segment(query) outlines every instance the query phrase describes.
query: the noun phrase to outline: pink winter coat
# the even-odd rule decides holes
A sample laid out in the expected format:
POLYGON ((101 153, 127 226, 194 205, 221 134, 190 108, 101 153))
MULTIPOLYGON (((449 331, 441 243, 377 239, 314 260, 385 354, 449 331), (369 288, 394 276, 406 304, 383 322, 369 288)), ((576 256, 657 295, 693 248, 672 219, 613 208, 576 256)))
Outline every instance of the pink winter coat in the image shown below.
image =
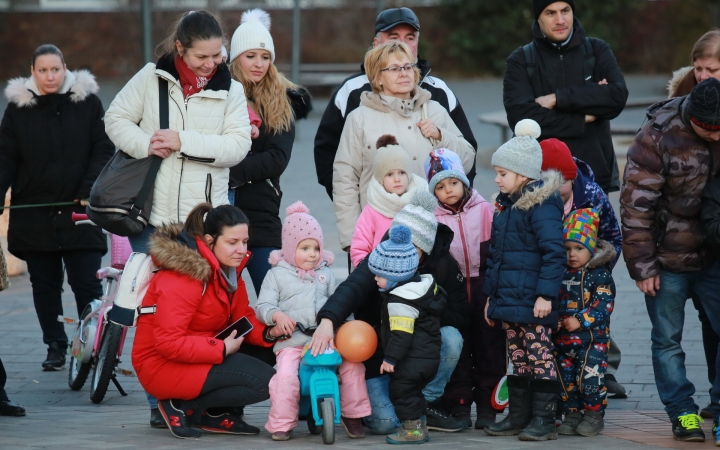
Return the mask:
POLYGON ((356 267, 381 241, 384 235, 389 229, 393 219, 386 217, 378 212, 368 203, 361 213, 356 223, 355 230, 352 238, 350 256, 353 267, 356 267))
POLYGON ((494 210, 494 206, 488 202, 476 191, 472 190, 471 197, 463 207, 461 212, 457 214, 442 205, 438 205, 435 211, 437 221, 446 225, 452 229, 454 236, 450 249, 450 253, 457 262, 465 279, 480 276, 481 267, 484 267, 487 254, 489 247, 494 210))

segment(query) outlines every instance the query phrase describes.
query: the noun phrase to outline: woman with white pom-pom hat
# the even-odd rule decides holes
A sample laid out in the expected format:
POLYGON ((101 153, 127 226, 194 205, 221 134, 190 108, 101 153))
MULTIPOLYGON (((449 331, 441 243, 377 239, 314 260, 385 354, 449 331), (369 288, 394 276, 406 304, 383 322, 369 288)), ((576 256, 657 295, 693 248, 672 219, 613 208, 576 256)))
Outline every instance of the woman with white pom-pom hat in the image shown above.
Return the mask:
POLYGON ((516 136, 499 148, 491 158, 500 192, 496 200, 496 213, 493 221, 484 292, 489 298, 485 311, 486 321, 492 326, 495 320, 502 321, 506 333, 513 366, 513 375, 508 377, 509 414, 503 421, 484 428, 488 434, 502 436, 519 434, 520 440, 539 440, 558 439, 555 427, 555 412, 558 394, 561 390, 554 361, 551 334, 558 324, 558 296, 565 269, 566 256, 563 244, 563 203, 558 191, 564 179, 558 171, 541 171, 542 151, 537 139, 541 134, 540 126, 534 120, 524 119, 515 126, 516 136))
POLYGON ((249 218, 252 230, 248 247, 253 257, 246 267, 258 296, 265 275, 271 267, 268 261, 271 252, 280 249, 282 223, 279 216, 282 193, 279 179, 287 167, 291 156, 295 135, 295 120, 306 118, 312 108, 311 98, 306 89, 293 83, 274 67, 275 53, 274 45, 270 30, 270 15, 261 9, 244 11, 240 24, 232 36, 228 65, 233 79, 243 84, 249 104, 262 120, 259 136, 253 139, 250 151, 244 160, 231 169, 229 189, 235 191, 234 202, 249 218))

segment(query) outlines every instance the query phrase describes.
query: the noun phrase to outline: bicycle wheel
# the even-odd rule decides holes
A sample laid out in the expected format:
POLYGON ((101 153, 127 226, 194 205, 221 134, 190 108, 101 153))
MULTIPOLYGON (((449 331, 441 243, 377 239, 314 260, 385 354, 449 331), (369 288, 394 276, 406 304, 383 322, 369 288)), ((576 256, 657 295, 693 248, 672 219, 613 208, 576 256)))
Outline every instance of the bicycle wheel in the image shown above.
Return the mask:
MULTIPOLYGON (((92 367, 92 365, 90 361, 83 363, 74 356, 72 351, 70 355, 68 375, 68 384, 71 389, 76 391, 81 389, 85 383, 92 367)), ((81 323, 92 311, 92 304, 88 304, 85 308, 80 318, 81 323)), ((79 323, 75 332, 77 333, 80 327, 79 323)))
POLYGON ((95 403, 101 403, 106 393, 117 363, 117 354, 120 342, 122 330, 121 326, 110 322, 106 322, 100 347, 92 375, 91 384, 91 400, 95 403))

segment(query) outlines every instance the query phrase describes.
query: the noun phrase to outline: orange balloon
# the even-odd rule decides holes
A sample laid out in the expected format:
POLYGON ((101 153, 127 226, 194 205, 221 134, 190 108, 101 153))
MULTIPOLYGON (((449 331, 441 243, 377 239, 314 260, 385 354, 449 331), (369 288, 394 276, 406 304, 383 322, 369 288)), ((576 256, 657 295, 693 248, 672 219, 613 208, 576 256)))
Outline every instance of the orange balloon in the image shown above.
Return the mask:
POLYGON ((366 322, 359 320, 352 320, 341 326, 338 330, 335 339, 335 344, 337 349, 343 358, 352 362, 363 362, 369 359, 376 351, 378 340, 375 330, 366 322))

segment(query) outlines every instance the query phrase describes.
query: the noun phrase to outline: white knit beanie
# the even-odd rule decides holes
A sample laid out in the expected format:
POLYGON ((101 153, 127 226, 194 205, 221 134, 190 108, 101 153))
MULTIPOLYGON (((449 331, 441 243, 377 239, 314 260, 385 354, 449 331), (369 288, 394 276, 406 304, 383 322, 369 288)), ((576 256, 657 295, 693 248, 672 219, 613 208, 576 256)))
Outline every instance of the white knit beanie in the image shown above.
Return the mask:
POLYGON ((524 119, 517 123, 515 127, 515 137, 511 139, 500 147, 492 156, 491 165, 505 169, 526 177, 530 179, 540 179, 542 160, 542 150, 537 140, 541 134, 541 129, 538 123, 531 119, 524 119))
POLYGON ((274 43, 269 31, 270 27, 270 17, 268 13, 261 9, 253 9, 244 12, 242 16, 240 24, 234 33, 231 42, 231 47, 229 63, 243 53, 249 50, 256 49, 267 50, 270 54, 273 63, 275 59, 274 43))
POLYGON ((409 228, 412 233, 412 243, 429 255, 434 247, 438 224, 434 212, 437 206, 437 202, 435 197, 427 191, 419 190, 406 206, 395 215, 391 224, 391 228, 397 225, 403 225, 409 228))
POLYGON ((404 170, 410 177, 412 173, 412 162, 409 154, 399 145, 395 136, 387 134, 381 136, 376 143, 377 152, 374 157, 373 168, 374 178, 381 184, 383 184, 384 178, 387 173, 393 170, 404 170))

